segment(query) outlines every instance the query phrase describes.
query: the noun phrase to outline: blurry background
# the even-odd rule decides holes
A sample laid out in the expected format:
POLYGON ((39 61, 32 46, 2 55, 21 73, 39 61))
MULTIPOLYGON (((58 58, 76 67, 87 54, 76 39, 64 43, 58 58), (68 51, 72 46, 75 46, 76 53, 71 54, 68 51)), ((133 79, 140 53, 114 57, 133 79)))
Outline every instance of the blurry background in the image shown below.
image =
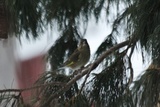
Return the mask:
MULTIPOLYGON (((36 40, 30 40, 26 39, 23 35, 21 38, 22 38, 20 42, 18 39, 14 38, 9 39, 7 43, 0 42, 2 44, 0 45, 3 53, 0 54, 2 59, 1 62, 0 67, 1 65, 1 69, 8 69, 4 71, 6 72, 2 72, 3 70, 1 71, 0 86, 2 88, 16 88, 16 77, 14 71, 14 70, 18 70, 15 68, 15 61, 22 61, 23 61, 35 58, 36 57, 41 55, 45 55, 52 45, 53 45, 59 34, 58 31, 55 30, 54 32, 50 30, 46 30, 44 34, 36 40), (10 66, 9 67, 3 66, 7 64, 5 63, 9 63, 10 66), (14 61, 14 57, 12 57, 15 53, 15 59, 14 61), (12 56, 9 58, 8 56, 12 56), (13 52, 11 51, 14 50, 13 52)), ((88 42, 90 46, 92 56, 93 54, 94 54, 98 47, 105 38, 111 31, 111 27, 106 25, 106 21, 103 19, 100 20, 98 24, 96 24, 93 18, 89 23, 88 28, 86 32, 86 36, 83 38, 87 38, 88 42)), ((138 52, 135 52, 132 59, 133 65, 134 70, 135 70, 134 74, 134 78, 135 78, 147 67, 147 63, 146 65, 142 65, 142 58, 141 54, 137 51, 138 52)), ((26 77, 29 79, 32 79, 28 77, 26 77)), ((93 56, 90 58, 92 59, 93 56)))
MULTIPOLYGON (((144 1, 140 0, 62 0, 0 0, 0 89, 17 88, 24 89, 33 86, 36 80, 36 85, 45 85, 45 87, 41 86, 40 91, 39 88, 32 96, 31 91, 17 92, 10 93, 11 90, 1 90, 1 94, 0 105, 5 106, 11 102, 13 106, 31 104, 33 99, 35 101, 33 105, 37 105, 45 107, 49 105, 52 107, 56 104, 60 106, 66 105, 69 107, 81 104, 83 103, 86 107, 90 106, 95 107, 137 107, 156 107, 160 106, 159 102, 160 96, 160 49, 160 2, 151 0, 144 1), (96 69, 91 72, 85 84, 84 80, 84 88, 79 81, 83 81, 85 75, 75 76, 75 79, 71 79, 73 75, 67 75, 72 73, 69 69, 65 69, 57 70, 63 63, 73 52, 77 47, 78 42, 83 38, 87 38, 88 41, 91 48, 91 54, 90 63, 95 62, 99 57, 103 59, 96 63, 96 69), (71 80, 76 80, 65 87, 60 87, 71 80), (62 82, 59 84, 54 84, 48 85, 48 83, 52 83, 55 82, 62 82), (45 72, 47 67, 50 67, 50 72, 45 72), (109 49, 111 54, 103 54, 103 52, 108 52, 109 49), (141 71, 143 71, 142 75, 136 80, 141 71), (23 97, 25 102, 20 102, 23 97), (50 65, 46 67, 46 63, 50 65), (117 46, 116 50, 114 46, 117 46)), ((87 70, 85 71, 81 74, 87 73, 87 70)))

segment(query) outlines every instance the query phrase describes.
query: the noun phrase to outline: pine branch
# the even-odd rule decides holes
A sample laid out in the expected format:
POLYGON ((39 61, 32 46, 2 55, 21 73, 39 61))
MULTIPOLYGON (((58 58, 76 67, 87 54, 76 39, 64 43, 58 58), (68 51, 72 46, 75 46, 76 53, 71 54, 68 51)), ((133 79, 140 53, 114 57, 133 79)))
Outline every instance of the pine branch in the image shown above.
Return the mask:
POLYGON ((80 94, 82 92, 83 88, 84 87, 86 82, 88 78, 90 73, 91 73, 92 69, 91 71, 92 67, 93 65, 94 67, 93 63, 89 70, 85 78, 84 82, 83 82, 80 90, 78 94, 80 94))
POLYGON ((43 87, 53 85, 59 85, 63 86, 65 84, 61 82, 51 82, 53 83, 48 83, 34 86, 28 88, 20 89, 6 89, 0 90, 0 93, 13 92, 19 92, 20 93, 25 91, 32 90, 43 87))
MULTIPOLYGON (((78 80, 83 77, 83 76, 87 74, 87 75, 91 74, 89 73, 94 70, 106 57, 118 49, 119 49, 125 46, 130 44, 130 42, 132 41, 128 40, 126 41, 125 41, 114 46, 108 50, 103 53, 98 59, 87 67, 81 70, 83 71, 77 75, 67 83, 67 84, 54 94, 49 97, 47 101, 43 102, 45 103, 40 106, 42 107, 46 107, 49 103, 50 102, 56 97, 60 96, 58 95, 68 90, 72 85, 73 84, 78 80)), ((88 78, 88 76, 85 77, 88 78)), ((83 81, 85 82, 87 81, 83 81)), ((86 83, 82 83, 84 84, 86 83)))

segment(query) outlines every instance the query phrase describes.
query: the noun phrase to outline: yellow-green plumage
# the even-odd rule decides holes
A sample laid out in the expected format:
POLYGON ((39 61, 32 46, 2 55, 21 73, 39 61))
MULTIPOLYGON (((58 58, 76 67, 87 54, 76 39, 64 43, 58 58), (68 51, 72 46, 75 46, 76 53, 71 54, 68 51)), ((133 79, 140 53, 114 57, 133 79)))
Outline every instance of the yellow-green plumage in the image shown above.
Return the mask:
POLYGON ((83 66, 89 61, 90 57, 90 49, 88 43, 86 39, 82 39, 78 47, 68 59, 64 64, 64 66, 68 67, 74 70, 76 70, 82 67, 83 66))

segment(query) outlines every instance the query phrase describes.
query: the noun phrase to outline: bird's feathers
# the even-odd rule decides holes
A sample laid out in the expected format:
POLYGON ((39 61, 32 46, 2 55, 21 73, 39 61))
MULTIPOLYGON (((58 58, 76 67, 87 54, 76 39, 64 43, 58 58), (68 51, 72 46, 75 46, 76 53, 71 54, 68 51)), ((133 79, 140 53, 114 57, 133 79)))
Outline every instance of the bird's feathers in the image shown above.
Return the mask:
POLYGON ((66 66, 72 66, 74 63, 78 61, 80 54, 79 50, 77 48, 73 53, 64 64, 66 66))
POLYGON ((75 70, 80 68, 85 65, 88 61, 90 57, 90 49, 88 43, 86 39, 82 39, 78 47, 72 54, 64 64, 63 66, 70 67, 70 68, 75 70))

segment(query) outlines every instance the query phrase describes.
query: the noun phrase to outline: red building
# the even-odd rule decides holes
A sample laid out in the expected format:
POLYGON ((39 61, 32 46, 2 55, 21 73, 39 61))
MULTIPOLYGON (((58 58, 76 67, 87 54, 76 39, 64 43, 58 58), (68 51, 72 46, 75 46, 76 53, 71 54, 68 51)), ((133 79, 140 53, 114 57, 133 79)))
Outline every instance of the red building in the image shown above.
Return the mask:
MULTIPOLYGON (((20 61, 20 65, 19 69, 16 74, 17 77, 18 87, 21 89, 27 88, 32 86, 39 77, 45 70, 45 62, 44 55, 40 55, 26 60, 20 61)), ((30 97, 31 93, 30 91, 26 91, 22 93, 24 99, 26 100, 30 97)))

